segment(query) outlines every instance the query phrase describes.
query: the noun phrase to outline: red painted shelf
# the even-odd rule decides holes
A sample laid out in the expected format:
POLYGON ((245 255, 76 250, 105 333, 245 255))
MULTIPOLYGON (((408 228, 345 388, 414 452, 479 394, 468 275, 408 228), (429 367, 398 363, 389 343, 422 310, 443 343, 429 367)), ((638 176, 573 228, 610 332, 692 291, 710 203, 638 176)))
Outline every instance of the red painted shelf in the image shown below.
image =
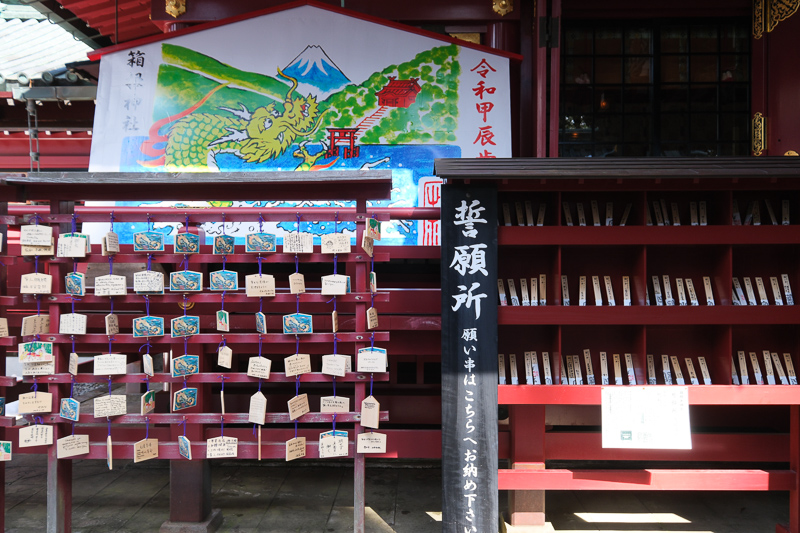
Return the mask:
POLYGON ((664 470, 649 469, 637 470, 579 470, 557 469, 539 470, 521 469, 515 470, 499 469, 499 490, 694 490, 715 491, 746 490, 750 491, 789 490, 795 487, 797 480, 797 473, 791 470, 694 470, 686 469, 664 470))
MULTIPOLYGON (((800 386, 782 385, 688 385, 690 405, 800 405, 800 386)), ((498 385, 498 404, 568 405, 601 405, 601 385, 498 385)), ((658 388, 670 385, 653 385, 658 388)), ((648 385, 636 385, 642 387, 648 387, 648 385)), ((628 385, 617 385, 624 388, 628 385)))
POLYGON ((498 226, 498 246, 572 245, 589 245, 593 246, 620 245, 742 245, 754 244, 765 245, 794 244, 800 242, 800 226, 775 226, 771 225, 751 226, 736 226, 721 225, 717 226, 591 226, 542 226, 534 227, 512 226, 498 226))
POLYGON ((724 305, 708 306, 704 305, 696 306, 568 306, 551 305, 547 306, 498 306, 498 325, 698 325, 795 324, 800 323, 800 306, 736 306, 724 305))

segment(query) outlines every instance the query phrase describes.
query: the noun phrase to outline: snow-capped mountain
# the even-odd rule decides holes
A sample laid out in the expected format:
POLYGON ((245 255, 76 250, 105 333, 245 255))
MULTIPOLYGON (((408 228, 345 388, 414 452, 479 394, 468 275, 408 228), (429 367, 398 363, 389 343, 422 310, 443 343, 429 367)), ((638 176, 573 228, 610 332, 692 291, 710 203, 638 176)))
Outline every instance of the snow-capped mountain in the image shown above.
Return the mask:
POLYGON ((301 91, 313 94, 321 100, 350 83, 350 81, 335 64, 319 45, 309 45, 283 70, 284 74, 298 80, 298 85, 301 91))

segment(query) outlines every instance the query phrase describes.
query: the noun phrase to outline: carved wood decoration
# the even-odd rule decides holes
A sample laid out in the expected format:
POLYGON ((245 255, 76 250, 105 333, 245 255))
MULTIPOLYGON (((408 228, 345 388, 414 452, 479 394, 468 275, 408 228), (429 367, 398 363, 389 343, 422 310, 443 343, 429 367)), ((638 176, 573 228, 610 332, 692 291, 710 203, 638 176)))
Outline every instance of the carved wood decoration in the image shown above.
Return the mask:
POLYGON ((166 4, 165 9, 166 13, 176 18, 185 13, 186 11, 186 5, 185 0, 166 0, 166 4))
POLYGON ((752 125, 752 152, 754 156, 762 156, 763 151, 767 149, 766 128, 766 118, 760 112, 756 112, 753 118, 752 125))
POLYGON ((778 23, 787 19, 795 13, 800 5, 800 0, 754 0, 753 5, 753 32, 754 38, 758 39, 762 37, 764 32, 771 32, 777 27, 778 23))
POLYGON ((502 16, 512 12, 514 8, 513 0, 493 0, 493 11, 502 16))

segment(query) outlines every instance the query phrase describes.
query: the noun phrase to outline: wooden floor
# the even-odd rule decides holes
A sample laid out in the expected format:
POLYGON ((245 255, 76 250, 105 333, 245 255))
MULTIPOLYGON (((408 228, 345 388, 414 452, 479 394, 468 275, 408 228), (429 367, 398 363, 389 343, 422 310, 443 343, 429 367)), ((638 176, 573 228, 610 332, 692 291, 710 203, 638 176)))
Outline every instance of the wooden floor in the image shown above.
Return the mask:
MULTIPOLYGON (((547 498, 549 527, 535 531, 626 533, 650 531, 697 533, 773 533, 777 522, 788 522, 788 493, 719 493, 549 492, 547 498)), ((221 532, 292 532, 343 533, 352 531, 353 515, 352 470, 343 465, 323 463, 214 462, 212 466, 213 507, 222 509, 224 520, 221 532)), ((169 495, 169 462, 155 460, 135 465, 128 461, 116 461, 114 471, 108 471, 104 461, 75 461, 73 531, 77 533, 133 533, 156 532, 168 517, 169 495)), ((399 468, 367 467, 367 532, 425 533, 441 531, 441 477, 438 463, 418 463, 399 468)), ((6 466, 6 533, 40 533, 45 530, 46 516, 45 467, 44 456, 17 455, 6 466)), ((509 532, 530 532, 534 529, 508 527, 509 532)), ((505 509, 505 495, 501 493, 501 509, 505 509)))

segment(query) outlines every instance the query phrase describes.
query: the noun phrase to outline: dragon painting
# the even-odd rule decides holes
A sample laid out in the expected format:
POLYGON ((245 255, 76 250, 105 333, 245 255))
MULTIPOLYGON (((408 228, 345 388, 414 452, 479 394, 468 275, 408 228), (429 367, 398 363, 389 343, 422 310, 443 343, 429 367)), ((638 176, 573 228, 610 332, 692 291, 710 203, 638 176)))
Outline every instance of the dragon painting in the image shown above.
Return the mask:
POLYGON ((297 80, 285 74, 278 68, 277 74, 292 83, 284 98, 282 112, 274 102, 251 111, 241 103, 239 109, 224 107, 217 108, 231 115, 195 112, 215 93, 229 84, 219 84, 194 105, 175 116, 170 116, 156 122, 150 127, 148 139, 143 142, 140 149, 143 154, 156 159, 138 162, 145 167, 164 167, 168 171, 217 171, 216 156, 221 153, 231 153, 249 163, 259 163, 279 157, 300 137, 311 135, 318 129, 322 115, 314 96, 304 96, 297 94, 297 80), (160 130, 169 124, 169 130, 161 135, 160 130))

